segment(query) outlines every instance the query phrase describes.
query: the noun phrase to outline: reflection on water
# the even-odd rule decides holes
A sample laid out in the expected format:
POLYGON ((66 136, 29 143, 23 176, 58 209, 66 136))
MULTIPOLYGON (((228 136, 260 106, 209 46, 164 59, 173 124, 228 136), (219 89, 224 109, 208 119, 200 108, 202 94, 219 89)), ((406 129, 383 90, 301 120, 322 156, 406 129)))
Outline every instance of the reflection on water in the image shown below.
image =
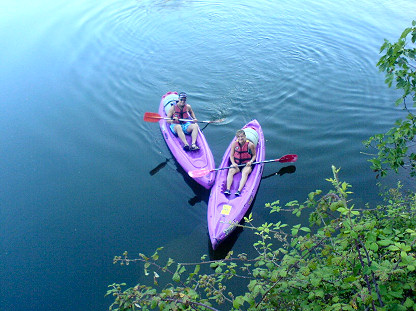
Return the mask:
POLYGON ((154 175, 167 165, 167 163, 173 158, 166 158, 166 160, 158 165, 148 173, 152 176, 154 175))
POLYGON ((193 180, 185 170, 176 162, 175 161, 175 165, 177 173, 181 176, 189 188, 194 192, 195 196, 189 199, 188 198, 188 202, 191 206, 195 206, 196 203, 203 202, 207 205, 209 196, 210 190, 205 188, 193 180))
POLYGON ((291 174, 295 172, 296 171, 296 167, 294 165, 290 165, 282 168, 278 171, 274 173, 267 175, 268 176, 263 176, 262 179, 266 179, 274 176, 279 175, 281 176, 285 174, 291 174))
MULTIPOLYGON (((232 249, 240 235, 243 232, 244 228, 242 227, 236 227, 232 233, 214 250, 211 243, 210 239, 208 234, 208 240, 207 238, 209 255, 210 260, 220 260, 225 258, 232 249)), ((241 224, 242 225, 244 224, 244 220, 241 224)))

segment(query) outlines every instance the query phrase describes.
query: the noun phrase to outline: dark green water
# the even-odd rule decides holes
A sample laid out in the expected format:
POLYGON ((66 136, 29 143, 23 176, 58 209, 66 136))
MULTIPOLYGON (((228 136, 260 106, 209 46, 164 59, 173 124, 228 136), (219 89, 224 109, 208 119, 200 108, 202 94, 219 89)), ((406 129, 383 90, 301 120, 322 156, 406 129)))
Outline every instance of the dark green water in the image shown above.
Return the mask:
MULTIPOLYGON (((311 190, 330 188, 325 178, 330 177, 332 164, 342 167, 341 178, 353 184, 357 204, 378 201, 375 176, 370 169, 361 142, 376 133, 386 131, 403 112, 393 106, 397 93, 387 88, 375 65, 384 39, 396 40, 404 28, 410 26, 416 7, 415 1, 392 0, 339 2, 326 0, 318 1, 73 1, 2 1, 0 13, 0 36, 4 45, 0 50, 0 281, 0 310, 106 310, 111 300, 104 297, 108 283, 127 282, 130 286, 144 279, 140 266, 131 266, 127 269, 112 265, 112 258, 126 250, 136 257, 139 252, 149 253, 159 246, 164 246, 166 253, 180 261, 195 261, 209 251, 206 223, 206 210, 209 193, 191 180, 170 160, 157 173, 151 171, 171 156, 162 138, 157 124, 142 122, 143 112, 156 112, 161 96, 170 90, 185 91, 200 120, 227 118, 223 125, 210 125, 204 130, 217 164, 236 129, 255 117, 262 124, 267 142, 266 159, 273 159, 289 153, 298 153, 299 161, 286 174, 269 176, 283 168, 281 164, 267 164, 257 197, 252 210, 257 223, 276 220, 264 207, 265 203, 280 199, 282 203, 296 199, 303 201, 311 190)), ((243 231, 232 246, 235 252, 251 252, 252 235, 243 231)), ((282 220, 291 223, 303 221, 288 215, 280 215, 282 220)))

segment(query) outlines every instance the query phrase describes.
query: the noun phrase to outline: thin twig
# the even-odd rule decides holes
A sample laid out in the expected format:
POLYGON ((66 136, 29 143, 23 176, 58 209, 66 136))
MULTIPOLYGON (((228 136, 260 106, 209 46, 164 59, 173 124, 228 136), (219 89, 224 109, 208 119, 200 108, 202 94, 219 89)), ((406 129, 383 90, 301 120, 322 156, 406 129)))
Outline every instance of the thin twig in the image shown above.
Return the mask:
MULTIPOLYGON (((363 262, 361 254, 359 244, 358 246, 358 241, 356 241, 356 249, 358 253, 359 259, 361 263, 362 267, 364 267, 364 262, 363 262)), ((371 286, 369 280, 368 281, 368 277, 363 271, 365 281, 366 281, 367 286, 370 296, 372 293, 371 286)), ((374 304, 374 300, 371 301, 372 305, 372 309, 375 311, 376 309, 374 304)))
MULTIPOLYGON (((373 271, 371 271, 373 281, 378 298, 381 307, 385 306, 382 300, 381 295, 379 291, 378 283, 376 281, 375 275, 373 271)), ((370 260, 369 254, 367 249, 363 243, 359 238, 358 240, 363 248, 365 252, 367 258, 368 266, 370 267, 372 263, 371 258, 370 260)))

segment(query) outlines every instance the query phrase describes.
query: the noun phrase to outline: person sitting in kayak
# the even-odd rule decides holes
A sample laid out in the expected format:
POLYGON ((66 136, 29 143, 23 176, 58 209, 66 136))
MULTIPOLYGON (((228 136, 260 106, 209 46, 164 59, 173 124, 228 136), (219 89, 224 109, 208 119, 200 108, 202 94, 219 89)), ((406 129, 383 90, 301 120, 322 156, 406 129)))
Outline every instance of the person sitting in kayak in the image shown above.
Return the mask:
POLYGON ((236 133, 237 140, 233 142, 231 146, 230 159, 232 168, 228 169, 227 180, 227 187, 223 194, 230 195, 230 190, 233 180, 234 175, 240 171, 239 164, 247 164, 241 169, 242 176, 239 185, 238 190, 234 195, 239 196, 247 180, 248 176, 252 171, 253 166, 252 165, 256 158, 256 150, 255 146, 251 141, 247 140, 244 130, 238 130, 236 133))
POLYGON ((182 91, 179 95, 179 101, 168 110, 167 117, 172 119, 166 122, 171 123, 170 128, 172 132, 180 138, 184 145, 184 150, 199 150, 200 148, 196 145, 196 141, 198 133, 198 125, 195 123, 197 120, 194 112, 189 104, 186 104, 187 94, 182 91), (192 139, 190 147, 185 137, 185 134, 190 134, 192 139), (179 121, 179 119, 189 119, 189 122, 179 121))

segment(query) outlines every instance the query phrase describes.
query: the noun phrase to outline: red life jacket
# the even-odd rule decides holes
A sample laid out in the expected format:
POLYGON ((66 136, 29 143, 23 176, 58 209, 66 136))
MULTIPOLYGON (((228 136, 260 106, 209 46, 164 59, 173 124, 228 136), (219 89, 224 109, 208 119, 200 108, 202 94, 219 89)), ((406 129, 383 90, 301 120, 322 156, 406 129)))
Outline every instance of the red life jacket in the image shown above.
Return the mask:
MULTIPOLYGON (((190 115, 188 111, 188 106, 186 103, 182 110, 177 106, 179 105, 174 105, 174 112, 172 116, 172 118, 176 117, 180 119, 189 119, 190 117, 190 115)), ((182 123, 184 122, 176 121, 174 122, 177 123, 182 123)))
POLYGON ((247 140, 243 146, 239 146, 241 145, 237 142, 237 143, 234 149, 234 159, 237 164, 244 164, 250 161, 252 157, 251 152, 248 146, 249 146, 249 141, 247 140))

